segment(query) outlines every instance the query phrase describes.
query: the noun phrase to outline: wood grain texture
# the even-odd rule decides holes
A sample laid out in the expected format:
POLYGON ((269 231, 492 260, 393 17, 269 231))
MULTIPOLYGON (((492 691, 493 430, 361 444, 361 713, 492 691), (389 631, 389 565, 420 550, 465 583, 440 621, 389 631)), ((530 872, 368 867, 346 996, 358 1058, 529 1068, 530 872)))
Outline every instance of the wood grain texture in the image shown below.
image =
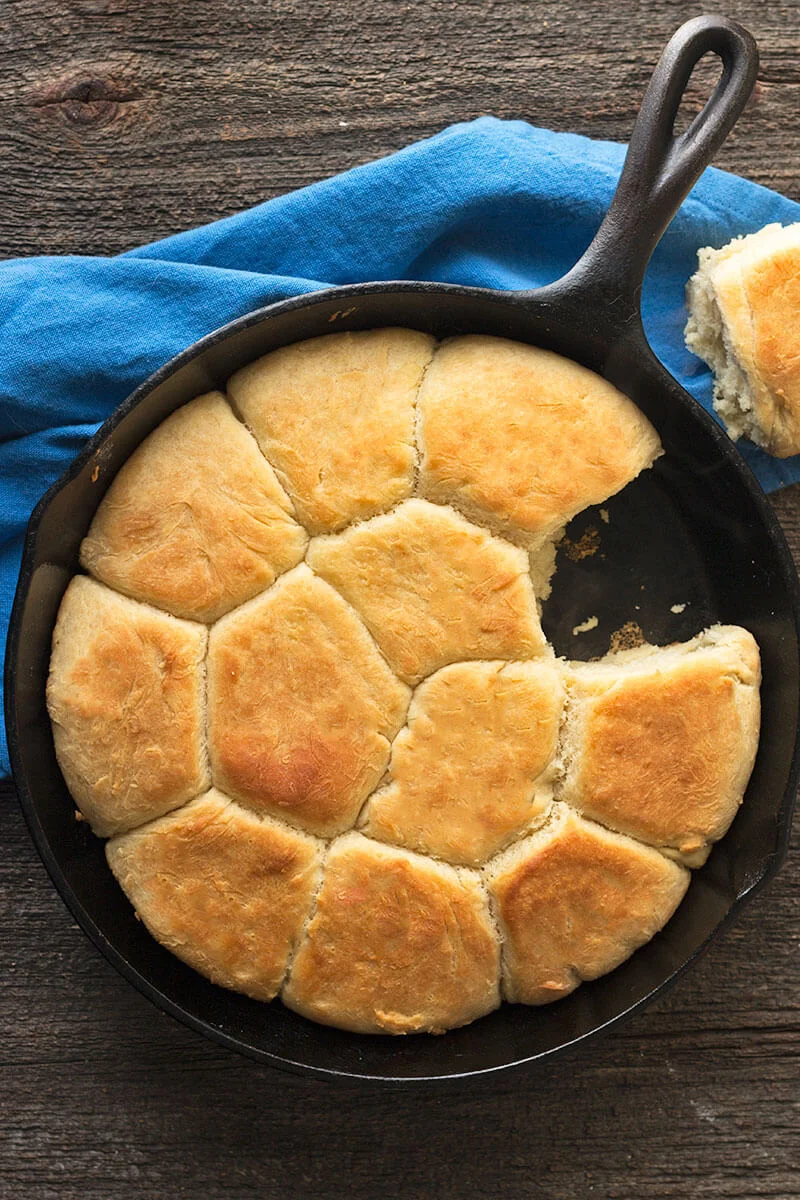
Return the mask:
MULTIPOLYGON (((798 836, 782 873, 667 998, 580 1058, 475 1084, 456 1093, 376 1091, 310 1083, 257 1066, 203 1040, 153 1009, 106 964, 72 922, 37 859, 10 786, 0 785, 0 902, 5 919, 0 927, 0 1195, 6 1200, 104 1200, 241 1197, 463 1197, 782 1198, 800 1197, 800 938, 796 914, 800 858, 798 836)), ((581 0, 430 0, 426 3, 208 0, 7 0, 0 8, 0 151, 4 167, 0 254, 111 253, 219 216, 398 148, 448 124, 487 112, 600 137, 626 139, 652 65, 673 28, 704 6, 679 0, 608 6, 581 0)), ((760 39, 761 81, 751 108, 716 162, 800 199, 800 2, 715 4, 747 23, 760 39)), ((775 508, 800 561, 800 486, 775 497, 775 508)), ((710 74, 701 70, 686 109, 698 108, 710 74)))
MULTIPOLYGON (((652 66, 674 27, 704 6, 675 0, 608 6, 586 0, 429 0, 425 5, 384 0, 360 3, 324 0, 198 0, 190 5, 173 0, 6 0, 0 8, 0 43, 7 45, 0 83, 0 151, 6 174, 0 253, 112 253, 217 217, 389 152, 452 123, 486 113, 626 141, 652 66)), ((716 161, 795 196, 800 189, 800 163, 786 149, 800 122, 800 6, 749 1, 712 5, 746 21, 760 40, 763 69, 750 114, 733 133, 716 161)), ((703 68, 693 83, 687 109, 698 108, 713 71, 703 68)))

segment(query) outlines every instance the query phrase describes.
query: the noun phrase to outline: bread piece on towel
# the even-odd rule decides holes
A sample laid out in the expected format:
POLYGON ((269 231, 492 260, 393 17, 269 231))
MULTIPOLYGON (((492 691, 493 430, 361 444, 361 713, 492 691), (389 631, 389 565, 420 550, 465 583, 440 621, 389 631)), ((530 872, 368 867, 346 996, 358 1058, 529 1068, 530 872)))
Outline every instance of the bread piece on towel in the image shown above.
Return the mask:
POLYGON ((687 346, 710 365, 714 373, 714 405, 732 438, 746 437, 780 458, 800 453, 800 223, 787 226, 770 224, 757 233, 737 238, 718 250, 707 246, 698 251, 699 269, 687 284, 688 321, 685 332, 687 346))

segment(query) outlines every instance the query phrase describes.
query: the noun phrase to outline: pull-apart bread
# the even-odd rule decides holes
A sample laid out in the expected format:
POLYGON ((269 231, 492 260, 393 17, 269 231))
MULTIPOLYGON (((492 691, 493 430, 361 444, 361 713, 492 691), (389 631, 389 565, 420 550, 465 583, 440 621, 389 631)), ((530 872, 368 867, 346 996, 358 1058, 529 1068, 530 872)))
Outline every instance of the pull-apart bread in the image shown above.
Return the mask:
POLYGON ((736 238, 720 249, 705 247, 698 251, 699 268, 687 285, 688 320, 685 333, 687 346, 710 365, 714 373, 714 404, 732 438, 746 437, 780 458, 800 453, 800 223, 787 226, 772 223, 756 233, 736 238))
POLYGON ((144 922, 160 942, 214 982, 262 1000, 272 1000, 281 984, 290 956, 298 945, 320 877, 324 844, 281 823, 257 816, 213 789, 177 811, 108 841, 107 860, 144 922))
POLYGON ((582 818, 566 805, 556 804, 548 824, 486 865, 485 874, 496 909, 504 945, 503 993, 508 1000, 541 1005, 563 997, 583 981, 593 979, 613 969, 662 928, 682 900, 689 882, 689 871, 650 848, 582 818))
POLYGON ((759 654, 751 635, 736 627, 713 627, 684 645, 617 653, 593 664, 559 661, 543 636, 539 615, 563 527, 577 512, 618 492, 662 453, 657 434, 629 399, 585 368, 537 348, 490 337, 464 336, 440 344, 415 330, 382 329, 331 335, 279 349, 235 374, 226 387, 180 407, 147 437, 111 483, 81 548, 82 567, 65 592, 55 629, 47 698, 61 771, 80 813, 107 842, 108 863, 145 926, 160 943, 216 984, 287 1006, 311 1019, 361 1033, 441 1032, 476 1019, 506 1000, 544 1005, 618 965, 668 922, 711 844, 725 833, 744 794, 759 737, 759 654))
POLYGON ((726 832, 742 799, 752 769, 758 741, 760 665, 758 648, 751 634, 739 627, 715 626, 689 642, 662 648, 647 646, 610 655, 600 662, 569 664, 564 671, 569 704, 562 734, 563 776, 558 795, 589 818, 655 846, 692 866, 703 864, 712 844, 726 832))
POLYGON ((206 626, 181 620, 120 595, 85 576, 74 576, 65 593, 54 632, 47 700, 59 764, 73 798, 98 835, 109 836, 159 816, 192 799, 209 784, 205 739, 205 698, 204 665, 208 639, 206 626))

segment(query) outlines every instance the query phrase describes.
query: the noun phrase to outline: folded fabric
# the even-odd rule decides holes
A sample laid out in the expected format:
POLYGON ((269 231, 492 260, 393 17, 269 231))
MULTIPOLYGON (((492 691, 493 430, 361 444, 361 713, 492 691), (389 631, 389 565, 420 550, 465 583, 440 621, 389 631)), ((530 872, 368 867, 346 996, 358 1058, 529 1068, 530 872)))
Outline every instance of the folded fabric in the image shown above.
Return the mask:
MULTIPOLYGON (((25 526, 33 506, 112 410, 156 368, 210 330, 264 304, 321 287, 373 279, 420 279, 511 289, 541 285, 562 275, 588 245, 612 197, 624 158, 624 146, 489 118, 455 126, 398 153, 217 222, 111 258, 46 257, 0 262, 0 647, 4 648, 25 526)), ((712 380, 706 367, 683 348, 684 285, 695 267, 697 247, 724 244, 732 236, 774 222, 800 221, 800 205, 740 178, 709 168, 685 202, 654 255, 643 290, 643 320, 655 353, 690 392, 710 409, 712 380)), ((750 446, 741 447, 767 491, 800 479, 800 457, 779 462, 750 446)), ((9 771, 4 731, 0 731, 0 773, 9 771)))

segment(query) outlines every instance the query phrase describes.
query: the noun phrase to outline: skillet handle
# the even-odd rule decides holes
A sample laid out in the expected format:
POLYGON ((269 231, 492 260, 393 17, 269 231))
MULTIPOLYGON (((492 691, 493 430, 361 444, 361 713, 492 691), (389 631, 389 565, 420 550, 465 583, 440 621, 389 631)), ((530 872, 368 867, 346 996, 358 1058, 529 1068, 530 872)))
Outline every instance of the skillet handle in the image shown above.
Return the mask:
POLYGON ((642 280, 653 250, 680 205, 741 114, 755 84, 759 61, 756 43, 750 33, 734 21, 722 17, 700 16, 683 24, 668 43, 648 85, 634 128, 621 177, 609 210, 588 250, 564 278, 541 292, 580 290, 582 297, 614 303, 616 320, 630 321, 631 312, 638 316, 642 280), (706 105, 681 135, 672 132, 679 107, 694 67, 708 51, 717 54, 722 62, 722 75, 706 105))

